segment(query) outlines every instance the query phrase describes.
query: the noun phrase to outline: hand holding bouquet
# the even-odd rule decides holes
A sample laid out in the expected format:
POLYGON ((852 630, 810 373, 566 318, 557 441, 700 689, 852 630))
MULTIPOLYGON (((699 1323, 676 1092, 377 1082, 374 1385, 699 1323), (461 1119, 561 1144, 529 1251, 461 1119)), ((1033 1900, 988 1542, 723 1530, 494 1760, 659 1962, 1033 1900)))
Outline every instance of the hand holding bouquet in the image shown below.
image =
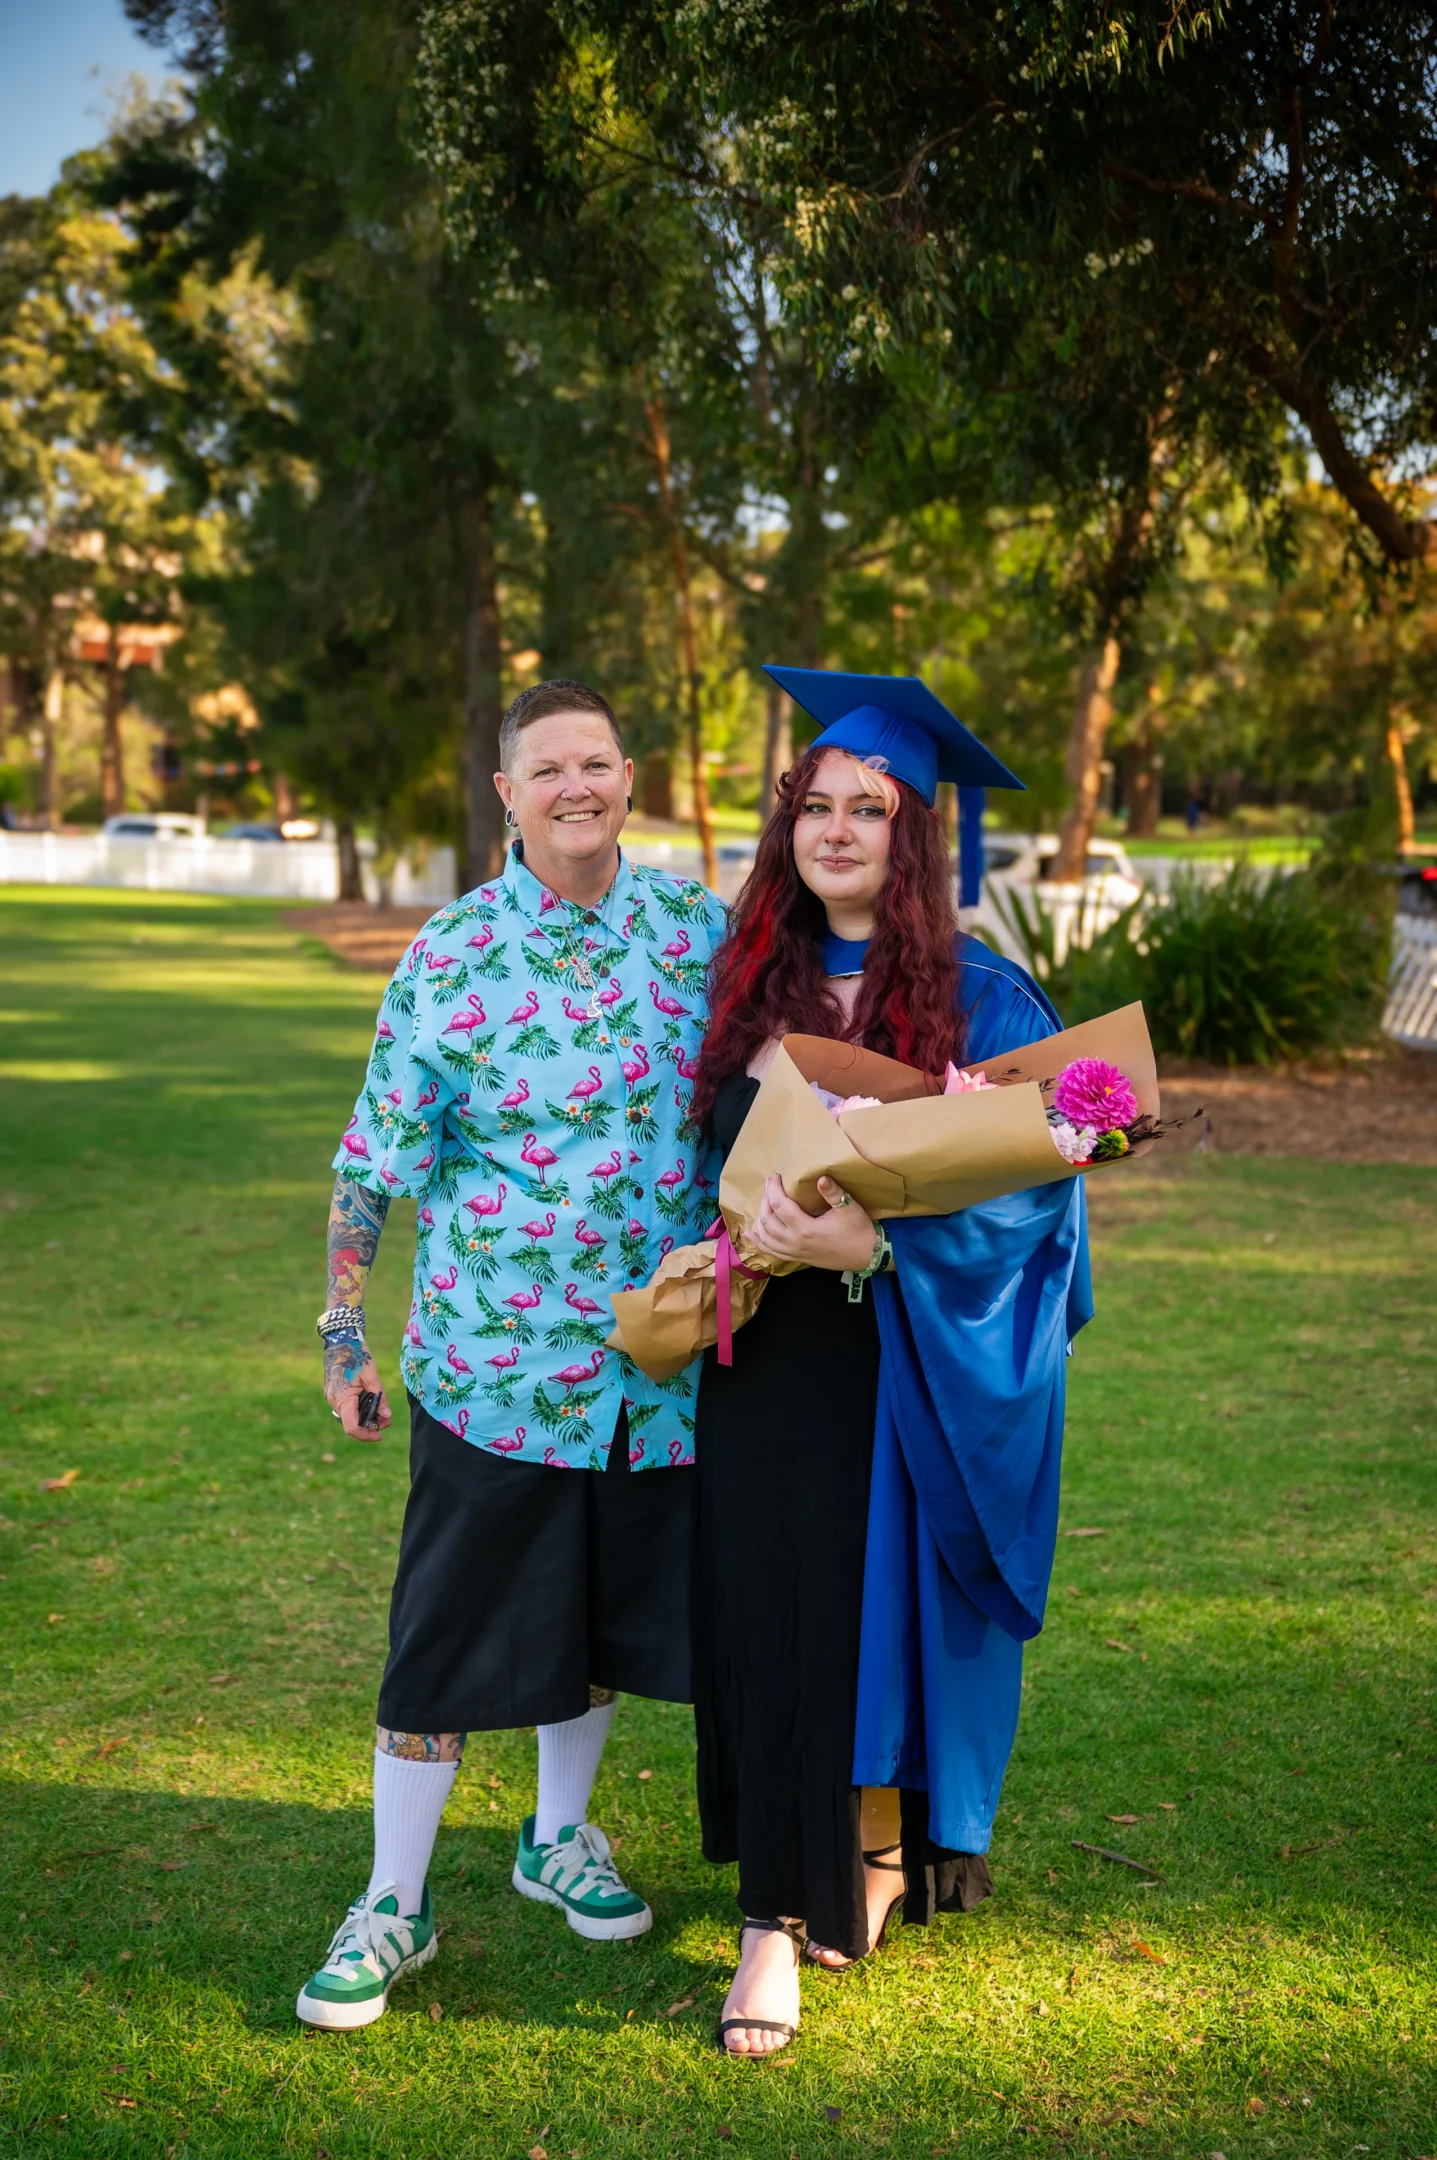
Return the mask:
POLYGON ((724 1169, 720 1189, 722 1235, 670 1253, 646 1287, 611 1294, 618 1326, 609 1340, 656 1380, 668 1377, 720 1337, 720 1298, 733 1328, 752 1317, 768 1278, 803 1264, 767 1253, 755 1233, 768 1176, 778 1176, 788 1197, 812 1216, 827 1210, 826 1180, 842 1188, 875 1219, 943 1214, 1080 1173, 1101 1163, 1145 1150, 1161 1133, 1155 1061, 1140 1003, 1095 1020, 940 1079, 852 1045, 812 1036, 786 1036, 770 1065, 724 1169))

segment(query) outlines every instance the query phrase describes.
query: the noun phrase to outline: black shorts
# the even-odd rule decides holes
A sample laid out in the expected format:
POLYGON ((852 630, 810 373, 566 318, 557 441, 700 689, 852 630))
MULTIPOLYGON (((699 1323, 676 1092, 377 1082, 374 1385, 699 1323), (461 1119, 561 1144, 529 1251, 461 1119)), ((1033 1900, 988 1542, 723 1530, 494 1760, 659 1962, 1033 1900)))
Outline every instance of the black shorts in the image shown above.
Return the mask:
POLYGON ((629 1469, 626 1422, 622 1417, 606 1470, 566 1470, 506 1460, 456 1437, 411 1398, 411 1481, 390 1615, 390 1651, 379 1696, 378 1724, 407 1732, 480 1731, 565 1721, 585 1714, 593 1686, 687 1704, 691 1699, 690 1619, 694 1469, 673 1467, 636 1473, 629 1469))

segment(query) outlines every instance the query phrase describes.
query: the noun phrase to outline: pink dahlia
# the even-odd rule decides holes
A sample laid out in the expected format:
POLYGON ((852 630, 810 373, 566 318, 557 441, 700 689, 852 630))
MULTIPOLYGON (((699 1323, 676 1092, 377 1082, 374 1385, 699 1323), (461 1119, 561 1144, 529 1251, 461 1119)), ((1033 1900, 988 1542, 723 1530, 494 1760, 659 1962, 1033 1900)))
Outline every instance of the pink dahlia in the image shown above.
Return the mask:
POLYGON ((1137 1103, 1131 1084, 1121 1070, 1103 1059, 1081 1058, 1065 1067, 1058 1078, 1054 1101, 1060 1115, 1077 1127, 1091 1127, 1099 1134, 1129 1124, 1137 1117, 1137 1103))

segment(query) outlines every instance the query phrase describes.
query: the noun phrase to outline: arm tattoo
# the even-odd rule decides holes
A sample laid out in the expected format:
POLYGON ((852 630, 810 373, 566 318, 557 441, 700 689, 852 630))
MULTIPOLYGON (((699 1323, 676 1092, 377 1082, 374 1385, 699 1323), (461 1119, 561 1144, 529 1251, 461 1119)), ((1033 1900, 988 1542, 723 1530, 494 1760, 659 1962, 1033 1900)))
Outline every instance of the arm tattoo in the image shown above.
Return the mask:
POLYGON ((405 1760, 419 1762, 458 1762, 462 1760, 467 1734, 463 1732, 447 1733, 409 1733, 378 1727, 376 1731, 376 1744, 379 1752, 405 1760))
POLYGON ((389 1198, 341 1175, 336 1177, 328 1222, 326 1307, 361 1304, 390 1203, 389 1198))

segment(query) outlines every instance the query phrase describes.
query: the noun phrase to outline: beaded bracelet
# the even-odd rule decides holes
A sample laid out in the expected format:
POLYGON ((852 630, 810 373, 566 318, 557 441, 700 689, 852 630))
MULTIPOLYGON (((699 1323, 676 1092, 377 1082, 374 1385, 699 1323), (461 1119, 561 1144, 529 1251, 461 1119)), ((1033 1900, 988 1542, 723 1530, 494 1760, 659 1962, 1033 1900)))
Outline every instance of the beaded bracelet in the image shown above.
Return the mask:
POLYGON ((843 1279, 848 1286, 848 1303, 862 1303, 864 1285, 871 1277, 893 1265, 893 1249, 887 1233, 881 1225, 875 1225, 877 1237, 874 1253, 868 1265, 863 1270, 848 1270, 843 1272, 843 1279))

